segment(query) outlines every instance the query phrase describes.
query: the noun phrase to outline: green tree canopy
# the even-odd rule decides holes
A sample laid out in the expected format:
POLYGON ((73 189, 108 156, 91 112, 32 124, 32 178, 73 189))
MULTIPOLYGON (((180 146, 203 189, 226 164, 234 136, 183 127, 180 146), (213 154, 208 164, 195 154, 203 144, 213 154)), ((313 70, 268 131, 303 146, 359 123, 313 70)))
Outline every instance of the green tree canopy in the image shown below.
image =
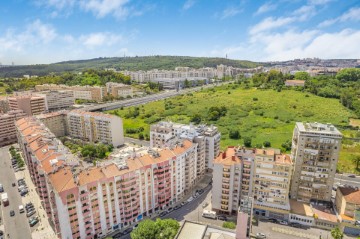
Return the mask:
POLYGON ((310 79, 310 77, 309 73, 302 71, 298 71, 300 72, 296 72, 295 75, 295 79, 300 80, 304 80, 306 81, 310 79))
POLYGON ((342 239, 344 235, 343 234, 339 228, 340 227, 337 227, 331 230, 331 236, 335 239, 342 239))
POLYGON ((154 221, 148 219, 141 221, 138 226, 131 234, 131 238, 134 239, 173 239, 176 235, 180 227, 179 223, 175 220, 171 219, 165 219, 163 220, 159 218, 154 221))
POLYGON ((336 74, 336 78, 339 80, 346 81, 358 81, 360 78, 360 69, 358 68, 346 68, 341 70, 336 74))

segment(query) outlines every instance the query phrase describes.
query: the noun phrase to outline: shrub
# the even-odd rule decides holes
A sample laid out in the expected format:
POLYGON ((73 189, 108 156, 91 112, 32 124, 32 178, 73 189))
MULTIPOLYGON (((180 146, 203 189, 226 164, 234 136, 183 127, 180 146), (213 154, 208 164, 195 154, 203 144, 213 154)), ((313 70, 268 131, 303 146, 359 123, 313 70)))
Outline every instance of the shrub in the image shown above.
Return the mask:
POLYGON ((240 139, 241 137, 239 130, 230 130, 229 133, 229 138, 232 139, 240 139))
POLYGON ((139 132, 138 137, 140 140, 144 140, 144 136, 143 133, 140 133, 139 132))
POLYGON ((236 224, 233 222, 224 222, 223 225, 224 228, 233 229, 237 228, 236 227, 236 224))
POLYGON ((253 100, 254 101, 258 101, 258 98, 254 97, 253 100))
POLYGON ((245 137, 244 140, 244 146, 247 147, 251 147, 252 141, 250 137, 245 137))
POLYGON ((271 143, 268 141, 264 141, 263 144, 264 147, 271 147, 271 143))

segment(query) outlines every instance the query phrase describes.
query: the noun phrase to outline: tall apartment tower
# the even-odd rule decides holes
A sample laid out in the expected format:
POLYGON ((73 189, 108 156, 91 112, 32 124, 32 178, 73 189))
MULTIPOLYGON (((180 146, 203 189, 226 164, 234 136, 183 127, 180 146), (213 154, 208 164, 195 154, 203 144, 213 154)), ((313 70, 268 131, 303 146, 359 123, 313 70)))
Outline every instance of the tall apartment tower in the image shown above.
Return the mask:
POLYGON ((331 197, 332 187, 334 180, 339 153, 341 146, 342 135, 332 124, 310 123, 303 123, 297 122, 293 133, 292 144, 291 158, 294 163, 294 170, 290 194, 292 199, 305 202, 318 201, 330 201, 331 197))

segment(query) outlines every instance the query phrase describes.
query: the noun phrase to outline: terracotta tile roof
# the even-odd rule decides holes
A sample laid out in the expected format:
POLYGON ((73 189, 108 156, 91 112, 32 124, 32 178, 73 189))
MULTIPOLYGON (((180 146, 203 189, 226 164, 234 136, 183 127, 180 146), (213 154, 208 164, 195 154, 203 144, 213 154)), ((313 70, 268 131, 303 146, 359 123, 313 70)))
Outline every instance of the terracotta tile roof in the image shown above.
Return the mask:
POLYGON ((298 215, 302 215, 310 217, 313 217, 313 213, 314 214, 309 204, 304 203, 296 201, 291 199, 290 202, 290 208, 291 213, 298 214, 298 215))
POLYGON ((95 167, 90 169, 82 171, 78 176, 79 176, 79 185, 85 185, 92 182, 97 181, 98 181, 106 176, 105 175, 102 171, 102 168, 98 167, 95 167))
POLYGON ((222 152, 214 159, 214 163, 226 165, 232 165, 241 163, 241 161, 237 155, 236 156, 236 151, 234 147, 228 147, 225 152, 222 152))
POLYGON ((340 191, 344 197, 346 201, 346 202, 360 205, 360 190, 358 189, 351 188, 345 187, 339 187, 338 190, 340 190, 340 191))
POLYGON ((71 172, 70 168, 67 167, 59 169, 56 173, 53 174, 49 174, 49 178, 53 187, 58 193, 64 191, 74 188, 78 187, 77 186, 74 181, 72 172, 71 172))
POLYGON ((285 164, 290 164, 291 166, 292 162, 290 156, 285 154, 279 154, 275 155, 275 161, 276 163, 285 164))
POLYGON ((334 213, 328 212, 321 210, 320 210, 316 208, 312 208, 313 213, 317 215, 318 219, 319 219, 335 223, 339 222, 338 221, 337 217, 334 213))
POLYGON ((351 221, 355 221, 355 219, 344 214, 341 214, 340 216, 342 219, 343 220, 351 221))

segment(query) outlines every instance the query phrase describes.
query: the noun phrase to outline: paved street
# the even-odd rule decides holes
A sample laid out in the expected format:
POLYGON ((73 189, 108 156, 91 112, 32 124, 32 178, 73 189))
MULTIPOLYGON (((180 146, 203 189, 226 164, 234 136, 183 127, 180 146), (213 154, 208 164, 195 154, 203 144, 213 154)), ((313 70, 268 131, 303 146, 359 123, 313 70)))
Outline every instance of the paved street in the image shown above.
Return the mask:
POLYGON ((11 239, 31 239, 31 233, 29 225, 25 213, 20 214, 18 207, 22 204, 22 200, 20 195, 17 190, 17 187, 12 187, 12 183, 16 182, 14 171, 10 167, 11 165, 10 156, 8 152, 9 147, 0 148, 0 183, 3 184, 5 192, 7 192, 9 197, 10 204, 6 207, 1 206, 1 212, 5 230, 5 235, 9 234, 11 239), (10 210, 15 210, 15 217, 10 217, 10 210))
POLYGON ((346 174, 336 174, 335 179, 335 183, 345 184, 357 187, 360 187, 360 178, 359 176, 354 178, 348 177, 348 175, 346 174))
POLYGON ((150 141, 136 139, 127 137, 124 137, 125 143, 130 143, 135 144, 141 146, 149 147, 150 145, 150 141))

